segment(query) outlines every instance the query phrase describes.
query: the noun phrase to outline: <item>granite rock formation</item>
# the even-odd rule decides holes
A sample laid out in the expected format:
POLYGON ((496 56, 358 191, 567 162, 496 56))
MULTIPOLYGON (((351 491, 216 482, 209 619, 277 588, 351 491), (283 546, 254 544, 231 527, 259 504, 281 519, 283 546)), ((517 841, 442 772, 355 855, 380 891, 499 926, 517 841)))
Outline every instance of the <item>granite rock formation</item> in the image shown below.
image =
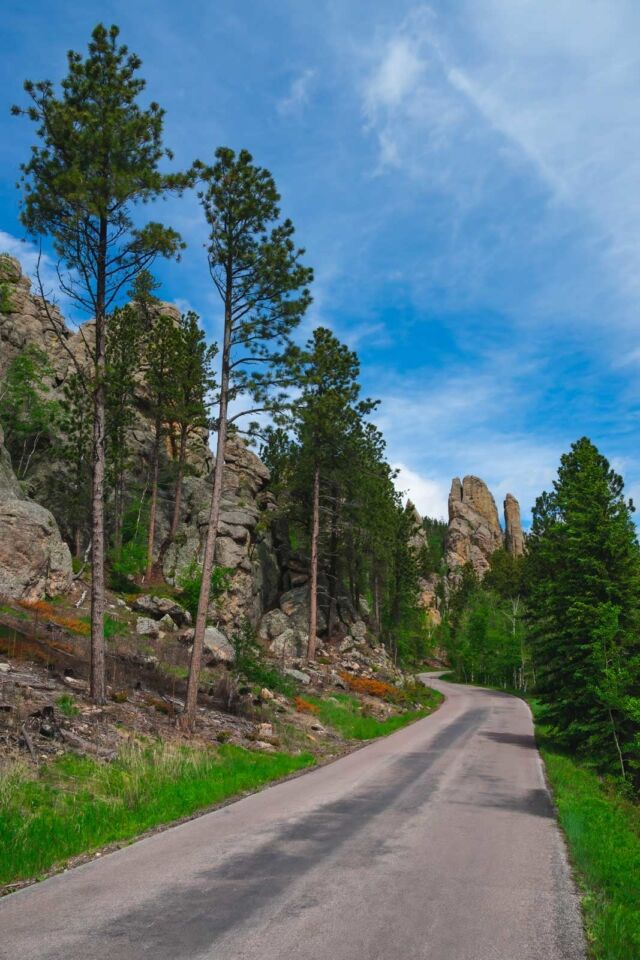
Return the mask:
POLYGON ((525 551, 524 535, 521 524, 520 508, 519 503, 513 495, 508 493, 504 501, 505 535, 505 548, 512 556, 517 557, 522 556, 525 551))
POLYGON ((520 520, 520 509, 517 499, 508 493, 504 503, 505 517, 505 533, 501 528, 496 503, 486 484, 476 476, 465 476, 461 483, 459 478, 453 479, 449 499, 449 525, 446 538, 445 557, 451 586, 459 581, 461 568, 469 563, 478 577, 482 578, 489 569, 491 556, 497 549, 506 548, 514 557, 524 554, 524 537, 520 520))
POLYGON ((68 547, 63 541, 53 515, 43 506, 25 498, 12 470, 9 456, 3 445, 3 436, 0 428, 0 595, 12 599, 32 601, 55 596, 69 589, 72 578, 71 554, 68 547))

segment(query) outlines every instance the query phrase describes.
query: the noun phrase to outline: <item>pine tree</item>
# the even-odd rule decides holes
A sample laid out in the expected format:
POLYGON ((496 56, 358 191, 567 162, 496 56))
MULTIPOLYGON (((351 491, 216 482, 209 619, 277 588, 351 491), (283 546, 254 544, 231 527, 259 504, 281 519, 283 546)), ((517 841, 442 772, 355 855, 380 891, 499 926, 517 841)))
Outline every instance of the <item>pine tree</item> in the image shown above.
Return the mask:
POLYGON ((159 484, 160 458, 163 443, 168 434, 170 419, 177 396, 175 374, 179 356, 180 331, 175 319, 165 314, 160 314, 153 322, 148 335, 145 366, 145 379, 147 394, 147 402, 153 425, 153 440, 150 465, 150 481, 151 493, 150 500, 146 570, 145 575, 147 581, 151 579, 153 570, 159 484))
MULTIPOLYGON (((22 167, 23 195, 22 223, 33 236, 50 236, 59 259, 61 284, 67 295, 95 317, 95 340, 88 345, 94 367, 89 386, 93 401, 92 494, 91 663, 90 688, 92 698, 99 703, 105 701, 104 652, 105 561, 104 497, 105 465, 105 341, 107 312, 115 305, 122 290, 159 255, 176 256, 182 246, 178 234, 154 221, 140 227, 133 223, 132 207, 186 185, 188 178, 160 173, 159 164, 168 153, 162 144, 163 110, 154 102, 145 109, 137 103, 146 83, 136 75, 142 62, 118 42, 119 28, 97 25, 92 34, 87 58, 72 50, 68 55, 68 71, 58 95, 50 81, 24 83, 31 105, 25 110, 14 106, 13 113, 26 116, 35 123, 38 142, 22 167)), ((50 318, 54 331, 59 329, 54 317, 50 318)))
POLYGON ((116 554, 121 550, 123 524, 125 509, 125 477, 133 462, 131 447, 131 430, 135 422, 135 400, 136 378, 140 373, 144 331, 141 313, 132 304, 114 310, 107 320, 105 358, 105 382, 106 480, 113 497, 113 543, 116 554))
POLYGON ((63 497, 65 518, 70 524, 70 531, 74 547, 74 553, 77 558, 82 554, 82 535, 89 525, 91 494, 91 408, 90 398, 80 377, 76 372, 72 372, 64 382, 59 425, 58 454, 64 465, 63 478, 64 486, 63 497))
MULTIPOLYGON (((315 659, 317 616, 318 575, 318 555, 320 531, 321 486, 323 482, 329 486, 335 510, 338 494, 336 469, 347 464, 354 447, 353 440, 361 427, 362 420, 377 404, 368 400, 360 400, 359 362, 356 354, 338 340, 328 329, 320 327, 315 330, 303 353, 301 383, 301 394, 293 407, 295 430, 301 452, 301 465, 308 464, 312 488, 309 593, 309 633, 307 655, 310 660, 315 659)), ((337 522, 333 515, 332 524, 337 522)))
POLYGON ((209 523, 203 558, 202 586, 195 626, 186 702, 182 722, 186 729, 194 729, 199 675, 214 560, 221 500, 226 439, 230 425, 251 414, 275 410, 283 403, 283 389, 290 383, 282 368, 282 360, 290 345, 290 336, 310 303, 308 285, 312 279, 312 271, 300 262, 304 251, 295 247, 293 240, 294 228, 290 220, 280 221, 279 196, 273 178, 267 170, 254 165, 250 154, 243 150, 237 156, 230 148, 218 148, 215 165, 202 171, 205 187, 200 196, 210 232, 208 254, 211 278, 223 304, 224 324, 218 409, 216 460, 209 523), (250 397, 249 405, 230 415, 229 404, 244 397, 250 397))
POLYGON ((633 504, 625 499, 623 481, 589 439, 583 437, 563 456, 552 492, 543 494, 536 502, 527 559, 528 603, 537 676, 536 689, 558 738, 572 749, 582 749, 597 760, 626 772, 637 748, 640 683, 640 555, 632 516, 633 504))
POLYGON ((216 385, 213 369, 217 348, 216 344, 207 345, 204 333, 199 324, 199 319, 195 313, 189 312, 182 316, 178 327, 175 366, 172 376, 174 381, 173 400, 168 416, 171 422, 171 436, 177 468, 175 483, 174 506, 170 530, 169 539, 173 540, 177 531, 180 515, 182 487, 189 439, 198 432, 207 431, 209 426, 209 408, 212 393, 216 385))

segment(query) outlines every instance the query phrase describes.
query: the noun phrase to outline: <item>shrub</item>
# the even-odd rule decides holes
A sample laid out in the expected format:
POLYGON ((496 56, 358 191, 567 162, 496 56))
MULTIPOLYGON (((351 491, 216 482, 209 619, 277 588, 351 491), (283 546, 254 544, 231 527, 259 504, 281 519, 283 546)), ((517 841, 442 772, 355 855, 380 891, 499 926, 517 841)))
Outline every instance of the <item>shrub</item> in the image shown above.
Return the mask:
MULTIPOLYGON (((191 614, 195 621, 198 605, 202 581, 202 569, 194 559, 177 579, 177 584, 180 590, 180 602, 191 614)), ((225 567, 215 567, 212 572, 211 580, 210 601, 216 604, 221 600, 224 594, 228 591, 233 570, 225 567)))
POLYGON ((249 621, 245 620, 238 631, 232 636, 231 641, 234 647, 237 673, 245 677, 247 681, 275 690, 287 696, 294 695, 296 688, 292 680, 276 668, 267 664, 264 659, 263 651, 256 641, 255 633, 249 621))
POLYGON ((69 694, 63 694, 58 697, 56 702, 60 712, 69 717, 77 716, 80 712, 79 708, 76 704, 73 696, 69 694))
POLYGON ((341 673, 340 676, 354 692, 366 694, 384 699, 391 702, 397 702, 400 698, 398 688, 386 682, 371 678, 357 677, 347 673, 341 673))

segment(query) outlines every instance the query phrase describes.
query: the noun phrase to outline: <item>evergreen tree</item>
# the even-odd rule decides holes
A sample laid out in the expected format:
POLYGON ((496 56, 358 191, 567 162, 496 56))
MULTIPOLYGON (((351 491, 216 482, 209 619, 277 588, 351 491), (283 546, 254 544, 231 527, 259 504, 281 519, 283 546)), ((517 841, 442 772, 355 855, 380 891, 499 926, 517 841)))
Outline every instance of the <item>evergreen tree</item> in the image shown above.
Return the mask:
MULTIPOLYGON (((58 95, 50 81, 24 83, 31 105, 25 110, 14 106, 13 113, 25 115, 36 124, 38 143, 22 168, 24 188, 22 222, 31 234, 51 237, 60 262, 59 274, 64 292, 95 317, 95 340, 89 346, 94 367, 90 383, 93 402, 92 496, 91 663, 90 689, 93 700, 100 703, 105 700, 104 652, 105 560, 104 500, 105 464, 105 339, 107 314, 131 280, 158 255, 176 256, 182 246, 178 234, 153 221, 141 227, 134 223, 131 208, 186 184, 188 178, 160 173, 159 164, 168 153, 162 144, 163 111, 155 102, 142 109, 138 101, 146 83, 136 75, 142 62, 118 42, 119 28, 97 25, 92 34, 87 58, 72 50, 68 55, 68 71, 58 95)), ((54 316, 50 317, 54 331, 60 329, 54 316)))
POLYGON ((589 439, 583 437, 563 456, 552 492, 542 494, 535 504, 527 561, 529 607, 536 672, 536 689, 559 739, 573 749, 581 749, 593 758, 625 773, 630 763, 637 762, 640 679, 640 556, 632 517, 633 503, 625 499, 623 481, 589 439))
POLYGON ((213 369, 217 348, 216 344, 208 345, 196 314, 191 311, 181 317, 176 344, 175 368, 173 374, 174 388, 172 392, 173 402, 168 415, 171 422, 171 436, 177 468, 175 483, 174 506, 169 537, 171 541, 175 537, 180 517, 182 486, 189 440, 195 433, 208 431, 210 396, 216 385, 213 369))
POLYGON ((160 314, 152 323, 147 342, 145 369, 145 379, 147 391, 147 402, 153 425, 153 440, 150 467, 150 485, 151 489, 149 515, 146 570, 145 576, 148 581, 152 577, 158 500, 161 449, 168 434, 169 425, 177 394, 175 375, 179 356, 180 330, 175 320, 168 315, 160 314))
POLYGON ((208 252, 210 273, 223 305, 224 323, 217 423, 217 449, 209 523, 203 558, 202 588, 196 621, 183 725, 192 730, 195 723, 198 682, 216 544, 224 468, 225 447, 229 426, 249 414, 276 410, 283 400, 283 389, 290 382, 282 370, 283 357, 290 345, 290 337, 311 300, 307 287, 312 278, 312 271, 300 262, 304 251, 295 247, 293 240, 294 229, 290 220, 280 221, 279 198, 273 178, 267 170, 254 165, 250 154, 243 150, 237 156, 230 148, 218 148, 214 167, 202 170, 205 187, 200 196, 210 232, 208 252), (230 415, 229 404, 242 397, 250 397, 249 405, 230 415))
POLYGON ((106 400, 106 480, 113 496, 113 545, 117 556, 122 546, 122 536, 125 508, 125 475, 132 465, 131 430, 135 422, 135 399, 136 377, 140 372, 144 333, 143 320, 140 312, 133 304, 120 308, 116 308, 108 318, 106 332, 105 396, 106 400))
POLYGON ((0 388, 0 421, 3 427, 6 446, 12 458, 13 467, 18 479, 24 480, 28 475, 30 469, 50 444, 56 420, 59 414, 58 402, 49 398, 50 389, 47 382, 54 374, 45 352, 30 345, 10 362, 0 388))
POLYGON ((62 497, 65 509, 60 511, 70 525, 70 535, 73 543, 75 556, 80 557, 82 550, 82 535, 89 525, 91 494, 91 408, 90 397, 79 375, 74 371, 67 378, 63 387, 63 397, 61 401, 61 414, 59 422, 58 453, 64 465, 62 475, 64 486, 62 497))
POLYGON ((315 657, 317 624, 318 556, 320 531, 321 483, 329 484, 335 509, 337 501, 340 468, 348 465, 350 456, 354 453, 354 438, 362 428, 362 420, 376 405, 373 401, 359 399, 359 362, 356 354, 343 345, 327 328, 317 328, 308 342, 302 359, 301 394, 294 404, 294 427, 301 452, 300 463, 302 470, 307 466, 312 488, 309 595, 309 632, 307 656, 312 661, 315 657))

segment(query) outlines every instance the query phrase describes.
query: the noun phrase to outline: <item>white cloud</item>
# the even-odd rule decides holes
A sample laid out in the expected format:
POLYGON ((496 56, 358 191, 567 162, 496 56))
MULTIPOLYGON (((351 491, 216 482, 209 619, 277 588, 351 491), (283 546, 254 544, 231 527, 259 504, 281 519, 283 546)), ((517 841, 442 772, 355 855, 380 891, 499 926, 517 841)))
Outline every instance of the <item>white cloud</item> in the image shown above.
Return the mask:
POLYGON ((401 463, 397 463, 392 466, 398 471, 396 482, 396 488, 403 496, 403 501, 411 500, 417 508, 420 515, 438 519, 447 517, 447 506, 448 490, 440 481, 425 477, 401 463))
POLYGON ((278 101, 277 105, 277 109, 280 114, 287 114, 295 112, 300 109, 308 102, 311 90, 316 74, 315 70, 311 69, 306 69, 292 80, 287 96, 278 101))

